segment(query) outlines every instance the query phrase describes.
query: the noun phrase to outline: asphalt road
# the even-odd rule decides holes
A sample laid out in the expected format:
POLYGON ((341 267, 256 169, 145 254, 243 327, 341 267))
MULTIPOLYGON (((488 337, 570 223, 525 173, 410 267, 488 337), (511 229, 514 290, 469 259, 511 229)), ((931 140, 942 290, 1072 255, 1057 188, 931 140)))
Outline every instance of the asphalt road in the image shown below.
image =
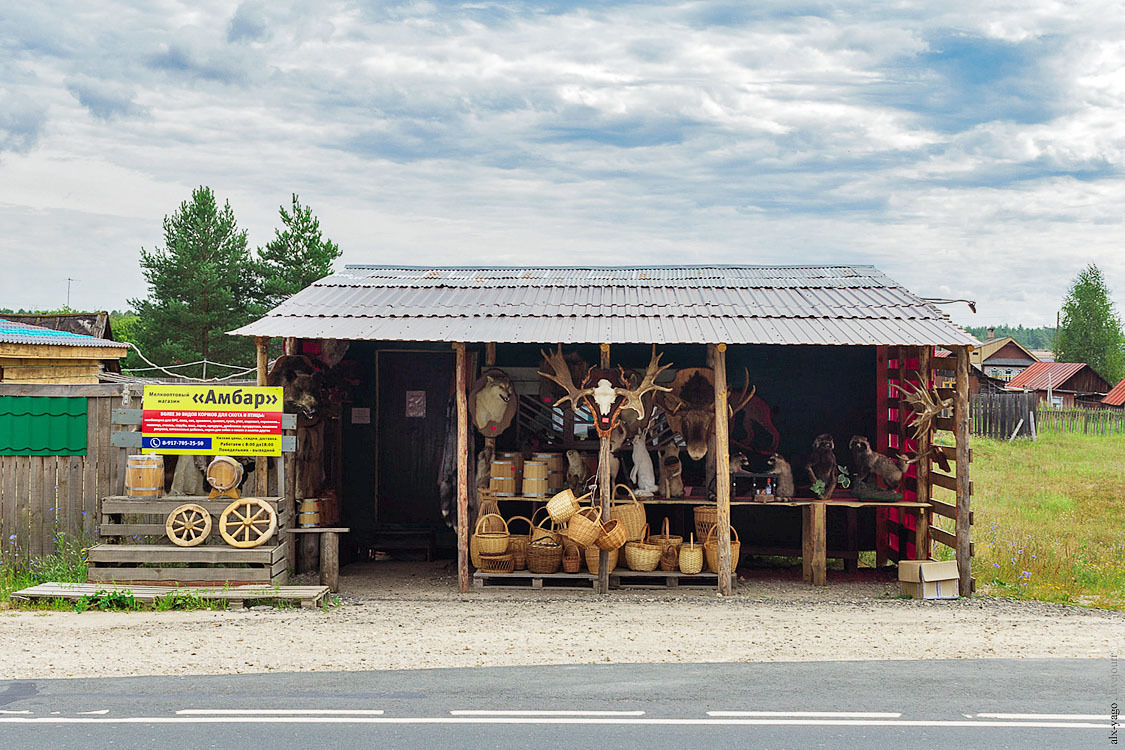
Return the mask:
POLYGON ((1078 748, 1111 746, 1111 705, 1119 702, 1114 662, 1105 660, 991 660, 662 665, 593 665, 366 672, 18 681, 0 682, 0 747, 29 748, 215 747, 326 748, 344 747, 619 748, 892 748, 1078 748))

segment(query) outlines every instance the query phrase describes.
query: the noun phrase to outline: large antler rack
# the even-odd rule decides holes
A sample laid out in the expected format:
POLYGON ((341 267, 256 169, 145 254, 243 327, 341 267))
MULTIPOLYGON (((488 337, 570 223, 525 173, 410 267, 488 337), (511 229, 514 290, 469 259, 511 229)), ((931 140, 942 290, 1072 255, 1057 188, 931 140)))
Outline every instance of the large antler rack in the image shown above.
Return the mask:
POLYGON ((554 373, 539 372, 538 374, 557 384, 566 391, 566 395, 555 402, 555 406, 561 406, 564 402, 570 400, 573 410, 579 406, 579 399, 590 395, 594 392, 595 388, 578 388, 574 383, 568 366, 563 357, 561 344, 556 351, 550 353, 541 350, 541 354, 554 373))
POLYGON ((744 368, 745 383, 740 394, 732 399, 730 389, 728 389, 728 403, 731 417, 746 407, 746 406, 754 396, 756 392, 756 384, 751 388, 748 368, 744 368))
MULTIPOLYGON (((655 379, 664 371, 671 367, 672 363, 660 365, 663 353, 657 354, 654 346, 650 360, 640 384, 635 389, 621 388, 613 388, 616 394, 625 398, 622 408, 630 408, 638 414, 638 419, 645 419, 645 409, 642 398, 648 393, 657 391, 670 392, 672 388, 655 384, 655 379)), ((620 368, 623 382, 627 382, 624 370, 620 368)))
POLYGON ((929 388, 924 385, 926 381, 922 373, 917 373, 917 379, 919 384, 908 390, 897 384, 892 384, 903 396, 902 401, 909 405, 914 413, 910 423, 914 428, 914 434, 913 439, 917 441, 930 430, 934 420, 943 411, 951 406, 953 402, 952 398, 941 399, 936 389, 929 388))

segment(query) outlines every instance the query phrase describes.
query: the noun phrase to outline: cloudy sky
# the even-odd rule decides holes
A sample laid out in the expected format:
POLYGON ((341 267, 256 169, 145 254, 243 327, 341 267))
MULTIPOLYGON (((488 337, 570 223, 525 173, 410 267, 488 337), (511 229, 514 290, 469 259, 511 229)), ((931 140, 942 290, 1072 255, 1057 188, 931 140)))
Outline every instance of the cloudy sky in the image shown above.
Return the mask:
POLYGON ((0 5, 0 307, 53 307, 65 303, 67 278, 73 278, 72 307, 119 308, 146 291, 137 263, 140 248, 162 243, 162 220, 203 183, 230 203, 254 246, 267 242, 292 191, 311 205, 349 263, 467 264, 872 263, 923 297, 973 297, 980 313, 950 307, 959 323, 1052 324, 1066 287, 1083 265, 1096 261, 1125 309, 1125 16, 1119 3, 1050 2, 1046 0, 828 3, 810 2, 317 2, 63 2, 0 5))

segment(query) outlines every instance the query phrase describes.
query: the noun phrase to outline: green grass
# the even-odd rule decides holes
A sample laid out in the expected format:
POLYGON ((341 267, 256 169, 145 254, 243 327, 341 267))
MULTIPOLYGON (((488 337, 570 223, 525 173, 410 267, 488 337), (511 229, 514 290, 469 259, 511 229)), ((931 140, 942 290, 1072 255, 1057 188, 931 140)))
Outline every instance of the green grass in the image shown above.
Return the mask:
MULTIPOLYGON (((1093 437, 1077 434, 1042 433, 1038 442, 1020 441, 1012 443, 974 438, 971 474, 975 488, 971 506, 976 520, 972 533, 975 550, 973 569, 979 593, 1125 610, 1125 436, 1093 437)), ((949 549, 935 544, 939 559, 952 559, 949 549)), ((952 493, 937 489, 938 497, 952 503, 952 493)), ((950 522, 941 518, 940 524, 951 531, 950 522)))
POLYGON ((0 601, 9 601, 12 593, 27 587, 46 582, 74 582, 85 583, 87 576, 87 566, 84 552, 93 540, 68 536, 60 531, 55 538, 55 552, 49 555, 29 559, 21 556, 17 552, 8 556, 0 557, 0 601))

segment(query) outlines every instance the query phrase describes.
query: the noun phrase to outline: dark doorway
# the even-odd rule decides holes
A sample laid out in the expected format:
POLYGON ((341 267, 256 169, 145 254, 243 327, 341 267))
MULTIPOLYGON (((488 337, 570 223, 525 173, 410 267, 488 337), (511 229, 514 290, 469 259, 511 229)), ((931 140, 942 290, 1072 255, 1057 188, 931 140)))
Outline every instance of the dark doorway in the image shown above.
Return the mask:
POLYGON ((438 479, 446 430, 446 412, 455 359, 451 352, 429 352, 382 350, 376 353, 378 398, 377 429, 377 483, 376 520, 378 524, 443 525, 438 488, 438 479))

